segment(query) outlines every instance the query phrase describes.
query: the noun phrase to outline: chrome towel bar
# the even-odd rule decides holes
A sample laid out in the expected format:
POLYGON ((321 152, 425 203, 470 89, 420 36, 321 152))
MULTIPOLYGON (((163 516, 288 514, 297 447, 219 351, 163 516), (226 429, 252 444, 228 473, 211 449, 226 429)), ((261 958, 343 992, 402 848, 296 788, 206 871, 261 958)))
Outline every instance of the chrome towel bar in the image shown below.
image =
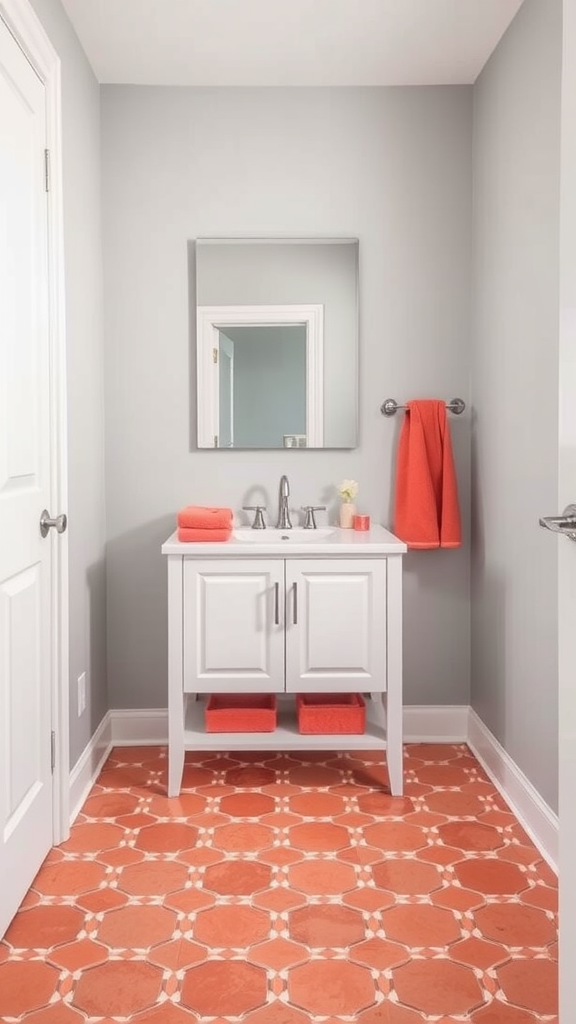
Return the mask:
MULTIPOLYGON (((400 405, 393 399, 386 399, 380 407, 383 415, 388 416, 395 415, 399 409, 405 409, 407 405, 400 405)), ((446 403, 446 408, 456 415, 463 413, 466 407, 465 403, 461 398, 456 398, 446 403)))

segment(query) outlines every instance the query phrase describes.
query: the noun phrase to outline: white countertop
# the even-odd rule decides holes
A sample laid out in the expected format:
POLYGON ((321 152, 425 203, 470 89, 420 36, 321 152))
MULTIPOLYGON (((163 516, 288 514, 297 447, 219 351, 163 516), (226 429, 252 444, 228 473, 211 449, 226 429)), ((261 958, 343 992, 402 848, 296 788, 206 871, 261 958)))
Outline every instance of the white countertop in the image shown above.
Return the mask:
POLYGON ((305 541, 298 537, 300 529, 291 536, 292 531, 261 531, 256 542, 237 539, 234 535, 250 532, 250 528, 235 527, 230 540, 223 542, 201 542, 185 543, 178 540, 176 531, 166 540, 161 549, 163 554, 190 557, 218 556, 223 557, 240 556, 254 558, 261 556, 297 556, 339 555, 372 556, 401 555, 407 551, 406 544, 380 525, 375 525, 368 531, 358 531, 333 527, 329 536, 314 537, 314 531, 308 531, 305 541), (279 533, 288 540, 283 540, 276 537, 279 533))

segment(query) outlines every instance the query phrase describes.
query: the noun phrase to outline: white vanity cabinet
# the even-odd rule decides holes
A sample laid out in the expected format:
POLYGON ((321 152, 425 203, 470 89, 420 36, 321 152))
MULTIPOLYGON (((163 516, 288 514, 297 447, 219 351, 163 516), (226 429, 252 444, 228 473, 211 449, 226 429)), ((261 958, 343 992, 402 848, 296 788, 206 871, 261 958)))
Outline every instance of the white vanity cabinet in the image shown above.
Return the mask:
POLYGON ((239 530, 224 544, 184 544, 173 535, 162 547, 168 562, 169 714, 169 796, 180 792, 185 750, 345 750, 386 748, 392 794, 402 794, 402 555, 406 547, 380 526, 363 535, 336 528, 327 539, 282 544, 265 536, 248 545, 239 530), (204 695, 212 693, 259 693, 278 694, 278 727, 273 733, 207 733, 204 729, 204 695), (366 732, 361 735, 301 735, 297 727, 295 693, 364 693, 367 706, 366 732))

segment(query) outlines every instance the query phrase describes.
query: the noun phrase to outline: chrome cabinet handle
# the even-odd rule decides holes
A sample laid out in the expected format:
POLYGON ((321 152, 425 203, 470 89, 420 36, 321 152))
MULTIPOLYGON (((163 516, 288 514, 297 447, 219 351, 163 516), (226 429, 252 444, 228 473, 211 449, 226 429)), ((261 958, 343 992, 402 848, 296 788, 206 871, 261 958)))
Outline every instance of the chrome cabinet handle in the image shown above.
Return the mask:
POLYGON ((297 582, 294 582, 293 587, 293 624, 296 625, 298 621, 298 599, 297 582))
POLYGON ((565 509, 562 516, 541 517, 539 520, 539 525, 554 532, 559 533, 566 536, 570 539, 576 541, 576 504, 570 504, 565 509))
POLYGON ((274 585, 275 593, 275 610, 274 621, 275 625, 279 625, 279 584, 277 581, 274 585))
POLYGON ((54 527, 59 534, 64 533, 67 528, 67 516, 64 514, 60 514, 55 518, 51 518, 48 510, 44 509, 40 518, 40 530, 42 537, 46 537, 50 529, 54 527))

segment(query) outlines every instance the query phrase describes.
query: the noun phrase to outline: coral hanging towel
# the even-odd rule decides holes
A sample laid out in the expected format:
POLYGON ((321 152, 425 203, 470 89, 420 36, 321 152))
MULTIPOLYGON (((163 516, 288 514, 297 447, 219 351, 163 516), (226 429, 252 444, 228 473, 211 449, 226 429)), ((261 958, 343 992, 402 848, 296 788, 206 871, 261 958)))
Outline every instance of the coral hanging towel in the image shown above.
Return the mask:
POLYGON ((457 484, 445 403, 435 400, 419 400, 408 402, 399 442, 396 481, 394 533, 412 549, 455 548, 461 546, 461 526, 457 484))

